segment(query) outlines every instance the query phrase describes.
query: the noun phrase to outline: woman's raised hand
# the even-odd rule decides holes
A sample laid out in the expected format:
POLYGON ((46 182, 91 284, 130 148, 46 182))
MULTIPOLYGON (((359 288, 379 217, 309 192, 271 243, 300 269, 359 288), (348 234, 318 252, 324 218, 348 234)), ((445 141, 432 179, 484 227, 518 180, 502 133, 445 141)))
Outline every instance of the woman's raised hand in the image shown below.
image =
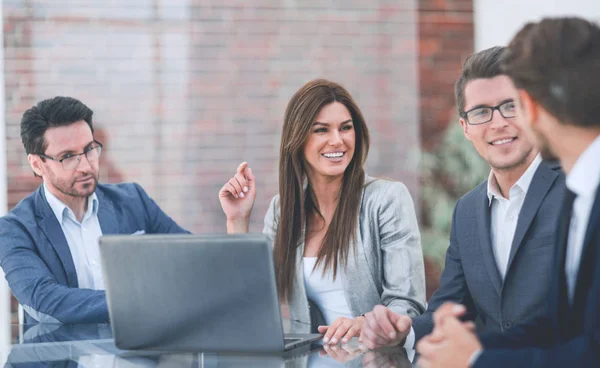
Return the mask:
POLYGON ((227 218, 227 233, 235 233, 248 232, 250 218, 256 195, 255 178, 247 162, 243 162, 238 166, 236 174, 226 182, 219 192, 219 198, 221 206, 227 218))

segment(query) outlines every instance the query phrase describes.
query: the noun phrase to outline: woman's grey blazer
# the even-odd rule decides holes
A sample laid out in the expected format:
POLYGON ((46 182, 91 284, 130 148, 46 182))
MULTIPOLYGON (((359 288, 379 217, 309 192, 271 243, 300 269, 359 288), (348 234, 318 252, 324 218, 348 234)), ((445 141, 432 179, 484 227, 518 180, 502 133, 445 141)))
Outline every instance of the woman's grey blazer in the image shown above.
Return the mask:
MULTIPOLYGON (((425 309, 425 285, 424 266, 418 226, 413 201, 405 185, 399 182, 367 177, 363 190, 355 243, 350 249, 347 268, 338 274, 342 279, 346 299, 351 312, 354 317, 370 311, 378 304, 385 305, 395 312, 413 317, 422 314, 425 309)), ((297 250, 295 276, 289 303, 291 319, 310 324, 310 311, 305 289, 303 269, 304 232, 297 250)), ((280 212, 278 194, 272 200, 265 218, 264 234, 274 241, 280 212)))

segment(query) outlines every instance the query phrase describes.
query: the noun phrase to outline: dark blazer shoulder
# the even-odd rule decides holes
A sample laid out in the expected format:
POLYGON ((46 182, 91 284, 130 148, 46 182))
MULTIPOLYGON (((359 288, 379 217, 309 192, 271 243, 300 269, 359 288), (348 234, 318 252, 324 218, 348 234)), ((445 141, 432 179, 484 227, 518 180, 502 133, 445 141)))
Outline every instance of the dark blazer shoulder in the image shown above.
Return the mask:
MULTIPOLYGON (((23 199, 5 215, 0 218, 11 223, 17 222, 26 224, 35 221, 37 214, 44 212, 47 208, 39 208, 43 206, 49 206, 46 201, 43 186, 41 185, 35 191, 31 193, 23 199)), ((101 199, 105 200, 107 199, 114 203, 129 204, 134 201, 144 200, 147 195, 140 185, 136 183, 102 184, 97 185, 96 193, 101 199)))
POLYGON ((22 223, 26 223, 30 221, 34 221, 36 216, 36 204, 39 206, 41 197, 43 197, 42 189, 41 185, 37 190, 31 193, 24 198, 14 207, 3 216, 0 219, 5 220, 12 223, 17 222, 22 223))
POLYGON ((541 162, 540 166, 544 166, 553 171, 559 174, 564 176, 564 171, 563 173, 562 167, 559 161, 545 161, 545 160, 541 162))
POLYGON ((140 185, 134 182, 123 182, 125 183, 111 184, 98 184, 96 191, 97 195, 99 195, 117 198, 122 197, 139 197, 142 192, 145 193, 140 185))
POLYGON ((488 180, 486 179, 480 183, 474 188, 459 198, 456 203, 455 210, 457 214, 469 213, 473 213, 478 204, 479 204, 487 198, 487 186, 488 180))
MULTIPOLYGON (((457 210, 462 208, 471 207, 479 203, 483 198, 487 197, 487 190, 488 180, 486 179, 480 183, 474 188, 458 199, 457 204, 457 210)), ((565 175, 559 161, 542 161, 534 176, 533 181, 541 174, 547 173, 549 172, 557 175, 564 180, 565 175)))
POLYGON ((128 208, 130 207, 137 208, 141 203, 145 206, 152 201, 151 199, 142 186, 134 182, 124 182, 126 183, 110 184, 98 184, 96 191, 99 201, 109 201, 116 207, 128 208))

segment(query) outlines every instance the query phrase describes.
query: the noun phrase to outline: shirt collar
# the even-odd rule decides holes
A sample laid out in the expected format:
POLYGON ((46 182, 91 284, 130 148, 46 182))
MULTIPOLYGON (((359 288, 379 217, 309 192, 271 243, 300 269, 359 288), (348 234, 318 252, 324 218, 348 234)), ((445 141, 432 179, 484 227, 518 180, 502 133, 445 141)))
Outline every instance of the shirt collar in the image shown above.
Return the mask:
POLYGON ((586 150, 581 155, 577 160, 566 178, 566 186, 578 196, 593 196, 600 182, 600 166, 598 163, 598 157, 600 157, 600 136, 598 136, 586 150))
MULTIPOLYGON (((45 182, 43 184, 44 189, 44 193, 47 201, 56 217, 59 222, 62 223, 64 215, 71 211, 66 204, 65 204, 53 194, 51 192, 48 188, 45 182)), ((88 197, 88 208, 84 218, 88 217, 92 215, 96 216, 98 211, 98 199, 95 192, 88 197)))
MULTIPOLYGON (((512 191, 513 188, 518 188, 524 193, 526 193, 533 179, 534 175, 542 161, 540 154, 537 154, 533 161, 527 169, 517 181, 510 190, 512 191)), ((492 169, 489 175, 487 185, 487 194, 489 202, 490 206, 494 197, 504 198, 500 193, 499 187, 492 169)))

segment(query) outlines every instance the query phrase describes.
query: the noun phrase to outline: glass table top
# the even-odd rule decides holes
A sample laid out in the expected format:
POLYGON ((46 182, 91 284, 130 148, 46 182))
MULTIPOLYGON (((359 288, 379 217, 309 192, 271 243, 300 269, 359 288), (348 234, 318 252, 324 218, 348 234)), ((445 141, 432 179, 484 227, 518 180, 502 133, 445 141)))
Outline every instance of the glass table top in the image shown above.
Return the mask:
MULTIPOLYGON (((110 324, 61 325, 57 324, 37 324, 35 325, 11 325, 17 336, 11 346, 0 355, 0 363, 4 363, 4 367, 84 367, 88 368, 121 367, 183 367, 187 368, 214 367, 349 367, 411 367, 411 360, 415 354, 398 347, 369 352, 353 338, 347 345, 324 346, 319 342, 297 348, 282 353, 260 354, 224 352, 173 352, 142 350, 120 350, 115 346, 110 324)), ((289 332, 290 321, 284 321, 284 331, 289 332)))

